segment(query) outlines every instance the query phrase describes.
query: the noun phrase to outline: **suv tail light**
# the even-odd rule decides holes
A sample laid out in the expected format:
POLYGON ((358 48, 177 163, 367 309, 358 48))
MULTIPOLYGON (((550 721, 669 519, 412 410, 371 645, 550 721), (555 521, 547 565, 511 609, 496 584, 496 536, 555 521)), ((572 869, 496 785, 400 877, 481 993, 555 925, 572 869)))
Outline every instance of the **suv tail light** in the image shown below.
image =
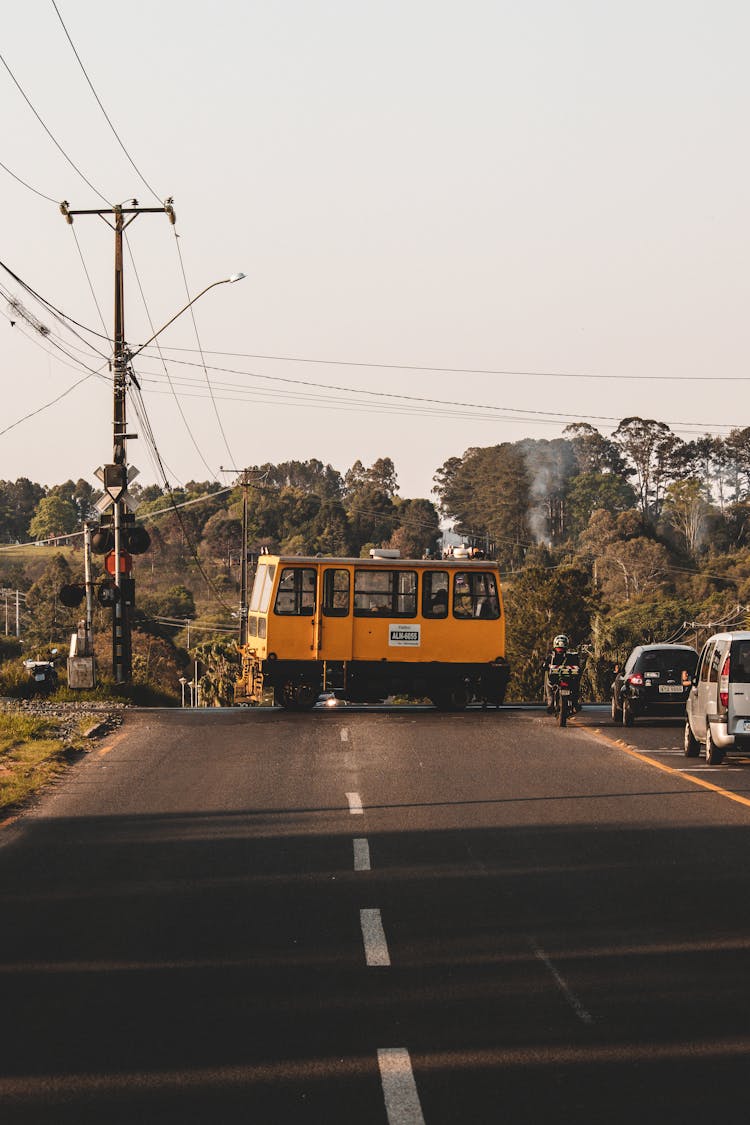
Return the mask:
POLYGON ((727 654, 720 674, 719 689, 719 697, 721 708, 728 708, 728 694, 729 684, 730 662, 730 655, 727 654))
POLYGON ((632 686, 643 686, 644 682, 643 675, 639 673, 635 673, 627 676, 627 682, 632 686))

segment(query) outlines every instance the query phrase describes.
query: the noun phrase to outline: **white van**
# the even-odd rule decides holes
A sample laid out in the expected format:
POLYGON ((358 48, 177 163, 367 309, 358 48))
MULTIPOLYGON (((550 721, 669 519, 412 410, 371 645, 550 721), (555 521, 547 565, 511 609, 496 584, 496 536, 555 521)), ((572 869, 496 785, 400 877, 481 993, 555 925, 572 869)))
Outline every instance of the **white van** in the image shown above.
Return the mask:
POLYGON ((721 764, 727 750, 733 747, 750 748, 750 631, 720 633, 712 636, 703 647, 686 705, 686 720, 684 736, 684 752, 687 757, 698 757, 702 743, 705 747, 706 760, 710 764, 721 764))

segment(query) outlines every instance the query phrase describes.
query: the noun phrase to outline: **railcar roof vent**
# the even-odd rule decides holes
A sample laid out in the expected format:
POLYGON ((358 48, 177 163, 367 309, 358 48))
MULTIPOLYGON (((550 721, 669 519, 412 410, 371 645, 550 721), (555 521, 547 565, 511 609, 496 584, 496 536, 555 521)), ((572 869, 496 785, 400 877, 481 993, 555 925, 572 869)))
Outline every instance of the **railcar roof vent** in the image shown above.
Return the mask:
POLYGON ((371 548, 369 554, 372 559, 399 559, 401 556, 400 550, 395 549, 371 548))

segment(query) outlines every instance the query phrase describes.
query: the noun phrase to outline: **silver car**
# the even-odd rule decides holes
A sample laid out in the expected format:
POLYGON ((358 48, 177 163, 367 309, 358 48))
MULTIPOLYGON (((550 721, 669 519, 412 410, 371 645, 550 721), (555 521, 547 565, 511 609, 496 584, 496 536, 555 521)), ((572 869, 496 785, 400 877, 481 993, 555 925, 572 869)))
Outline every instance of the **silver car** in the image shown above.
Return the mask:
POLYGON ((704 645, 686 704, 686 720, 684 736, 684 752, 687 757, 698 757, 701 745, 705 746, 706 761, 710 764, 721 764, 728 749, 750 747, 750 631, 714 634, 704 645))

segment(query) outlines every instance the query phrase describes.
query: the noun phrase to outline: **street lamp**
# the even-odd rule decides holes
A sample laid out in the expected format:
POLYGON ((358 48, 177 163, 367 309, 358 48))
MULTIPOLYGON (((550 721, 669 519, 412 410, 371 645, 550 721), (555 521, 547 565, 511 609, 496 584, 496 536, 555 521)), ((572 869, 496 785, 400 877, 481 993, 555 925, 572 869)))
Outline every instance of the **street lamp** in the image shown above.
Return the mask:
POLYGON ((244 272, 239 271, 226 278, 214 282, 207 286, 193 298, 176 313, 142 345, 134 351, 130 352, 128 357, 130 361, 139 354, 152 342, 172 323, 188 309, 201 297, 211 289, 219 285, 236 282, 245 278, 244 272))
POLYGON ((178 681, 181 686, 181 705, 183 709, 185 706, 185 687, 188 682, 184 676, 181 676, 178 681))

